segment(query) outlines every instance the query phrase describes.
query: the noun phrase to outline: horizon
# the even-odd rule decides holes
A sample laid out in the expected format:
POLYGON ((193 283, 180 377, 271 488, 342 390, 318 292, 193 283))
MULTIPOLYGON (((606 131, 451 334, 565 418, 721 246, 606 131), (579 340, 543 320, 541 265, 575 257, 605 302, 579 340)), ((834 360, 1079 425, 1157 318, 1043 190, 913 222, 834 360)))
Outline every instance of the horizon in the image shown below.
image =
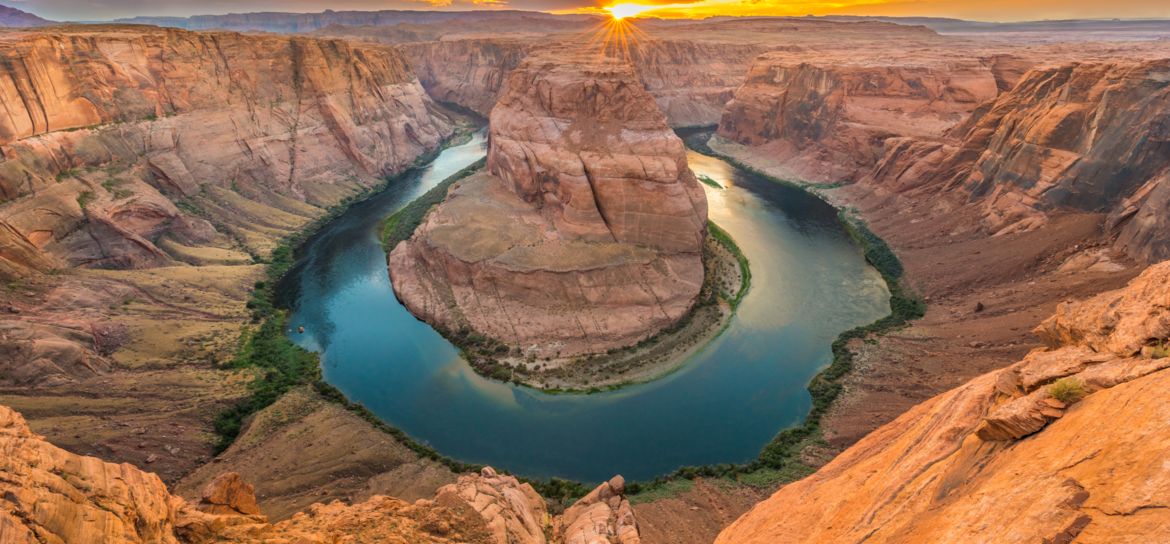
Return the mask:
POLYGON ((330 12, 367 12, 390 11, 464 13, 513 11, 563 15, 609 15, 608 8, 621 4, 636 8, 630 17, 665 19, 708 19, 718 17, 839 17, 948 19, 979 23, 1002 24, 1071 21, 1119 21, 1170 20, 1170 8, 1144 0, 1124 0, 1104 9, 1088 2, 1066 3, 1047 1, 1005 8, 1003 16, 975 15, 991 6, 1011 4, 1005 0, 993 0, 977 10, 968 9, 963 3, 949 0, 920 0, 898 1, 850 0, 841 4, 814 2, 779 2, 772 0, 696 0, 677 2, 666 0, 624 1, 554 0, 354 0, 341 5, 315 0, 230 2, 219 0, 200 4, 224 5, 202 10, 175 0, 163 0, 147 7, 139 0, 107 0, 104 6, 73 0, 4 0, 0 4, 58 22, 107 22, 138 17, 160 18, 164 17, 183 18, 272 13, 309 15, 330 12), (1033 8, 1037 5, 1062 8, 1050 11, 1039 7, 1033 8))

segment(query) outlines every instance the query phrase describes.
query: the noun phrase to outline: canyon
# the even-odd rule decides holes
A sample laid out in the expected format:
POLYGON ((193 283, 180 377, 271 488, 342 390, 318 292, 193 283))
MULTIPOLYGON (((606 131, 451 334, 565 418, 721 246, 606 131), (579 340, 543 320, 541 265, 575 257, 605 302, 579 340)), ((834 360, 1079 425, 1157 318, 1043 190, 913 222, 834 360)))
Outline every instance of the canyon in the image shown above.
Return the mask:
MULTIPOLYGON (((0 534, 5 541, 331 541, 345 536, 394 542, 593 542, 984 541, 1141 542, 1166 531, 1162 382, 1166 380, 1168 253, 1167 73, 1170 50, 1157 23, 1100 22, 1084 35, 1055 23, 996 27, 933 19, 764 18, 636 21, 618 63, 581 53, 611 31, 601 19, 501 11, 493 14, 339 12, 135 20, 165 26, 79 25, 0 30, 0 278, 0 406, 0 534), (266 265, 292 256, 300 233, 345 204, 363 198, 470 131, 476 117, 491 118, 485 169, 459 180, 388 261, 394 289, 415 314, 456 333, 462 326, 554 358, 629 345, 679 321, 701 294, 707 204, 672 127, 713 126, 708 150, 762 174, 801 185, 863 221, 901 257, 905 287, 928 303, 924 319, 846 344, 854 362, 817 431, 780 470, 721 477, 688 477, 648 492, 617 477, 569 498, 487 468, 469 471, 447 463, 312 381, 297 384, 246 418, 235 439, 218 447, 217 416, 247 401, 269 370, 233 363, 264 315, 252 293, 274 288, 266 265), (588 325, 577 321, 577 303, 596 308, 588 325)), ((2 26, 40 26, 43 21, 4 11, 2 26)))
POLYGON ((696 303, 704 280, 703 249, 707 225, 707 198, 686 163, 683 142, 670 130, 650 95, 641 89, 631 64, 590 53, 546 52, 530 55, 511 72, 500 99, 491 111, 486 170, 458 181, 409 239, 394 247, 388 259, 395 293, 415 315, 445 331, 469 330, 500 342, 521 355, 543 359, 579 357, 631 346, 681 321, 696 303))

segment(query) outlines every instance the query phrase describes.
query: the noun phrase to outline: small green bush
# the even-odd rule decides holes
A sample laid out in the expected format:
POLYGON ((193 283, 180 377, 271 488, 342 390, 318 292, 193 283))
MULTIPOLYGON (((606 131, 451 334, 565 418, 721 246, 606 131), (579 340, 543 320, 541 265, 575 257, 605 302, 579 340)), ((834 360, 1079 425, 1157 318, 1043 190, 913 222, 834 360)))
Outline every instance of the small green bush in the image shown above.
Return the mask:
POLYGON ((1049 394, 1054 398, 1066 404, 1071 404, 1076 402, 1083 398, 1088 392, 1084 384, 1080 379, 1073 377, 1066 377, 1057 380, 1048 387, 1049 394))
POLYGON ((77 202, 80 208, 84 210, 90 202, 92 202, 95 197, 94 191, 88 191, 88 190, 80 193, 77 197, 77 202))
POLYGON ((1164 341, 1162 343, 1152 346, 1149 352, 1151 359, 1160 359, 1170 357, 1170 341, 1164 341))

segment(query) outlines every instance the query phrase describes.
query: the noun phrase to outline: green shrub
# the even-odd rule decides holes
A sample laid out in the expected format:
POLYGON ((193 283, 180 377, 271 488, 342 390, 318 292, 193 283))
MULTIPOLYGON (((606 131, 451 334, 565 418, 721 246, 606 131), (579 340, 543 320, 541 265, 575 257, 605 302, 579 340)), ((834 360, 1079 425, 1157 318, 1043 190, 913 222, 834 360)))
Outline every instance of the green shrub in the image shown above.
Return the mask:
POLYGON ((1151 359, 1160 359, 1170 357, 1170 341, 1164 341, 1159 344, 1152 346, 1149 352, 1151 359))
POLYGON ((714 179, 708 176, 704 175, 699 175, 698 178, 699 181, 707 185, 717 189, 723 189, 724 187, 714 179))
POLYGON ((1048 392, 1050 396, 1066 404, 1071 404, 1076 402, 1083 398, 1088 392, 1083 381, 1074 377, 1065 377, 1057 380, 1048 386, 1048 392))
POLYGON ((78 195, 76 200, 78 204, 81 209, 86 209, 87 205, 94 200, 95 196, 93 191, 86 190, 82 192, 78 195))

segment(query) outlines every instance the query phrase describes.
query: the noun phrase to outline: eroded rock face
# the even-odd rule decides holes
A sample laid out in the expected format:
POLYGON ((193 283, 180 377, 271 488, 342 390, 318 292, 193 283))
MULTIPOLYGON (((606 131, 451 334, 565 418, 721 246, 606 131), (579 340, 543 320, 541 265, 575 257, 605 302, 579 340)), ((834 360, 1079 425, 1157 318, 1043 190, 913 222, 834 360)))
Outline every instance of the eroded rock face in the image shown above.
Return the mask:
POLYGON ((176 514, 182 501, 170 495, 159 476, 143 472, 130 465, 106 463, 96 458, 75 455, 53 446, 31 432, 22 416, 4 406, 0 406, 0 534, 5 542, 23 543, 42 542, 177 542, 174 534, 176 514))
POLYGON ((1170 285, 1170 262, 1153 266, 1125 289, 1068 305, 1038 329, 1052 347, 1034 352, 1013 366, 980 377, 920 405, 863 439, 812 476, 783 488, 724 531, 716 542, 740 544, 796 542, 1118 542, 1144 540, 1165 533, 1170 521, 1167 499, 1170 477, 1163 461, 1170 453, 1170 434, 1164 419, 1170 400, 1160 392, 1170 385, 1170 358, 1134 352, 1132 347, 1167 341, 1170 307, 1165 304, 1165 286, 1170 285), (1080 384, 1084 393, 1062 401, 1052 396, 1050 385, 1062 377, 1080 384))
POLYGON ((546 529, 552 524, 543 499, 528 483, 521 484, 515 477, 497 474, 493 468, 486 467, 477 475, 464 475, 456 482, 438 490, 435 501, 441 504, 464 503, 484 518, 495 542, 499 544, 545 544, 546 529))
POLYGON ((565 511, 560 521, 560 531, 564 544, 642 544, 636 519, 629 502, 624 496, 625 490, 625 482, 621 476, 616 476, 608 481, 604 482, 565 511))
POLYGON ((448 330, 472 329, 538 356, 571 356, 630 345, 678 321, 695 304, 703 279, 702 252, 707 212, 705 194, 686 164, 685 151, 627 63, 561 51, 530 56, 509 77, 506 92, 492 112, 487 170, 459 182, 410 239, 393 250, 388 261, 396 294, 417 316, 448 330))
POLYGON ((718 135, 741 144, 767 147, 767 152, 797 179, 819 182, 855 181, 878 162, 885 139, 901 136, 937 137, 961 122, 981 103, 996 97, 1005 73, 995 70, 999 58, 950 61, 924 59, 919 63, 893 63, 861 54, 853 59, 822 63, 810 62, 807 56, 784 52, 762 54, 750 68, 746 80, 722 114, 718 135))
POLYGON ((359 48, 342 41, 169 30, 140 27, 90 26, 5 35, 0 41, 0 58, 12 60, 0 74, 0 97, 9 112, 0 122, 0 228, 16 250, 0 253, 1 270, 43 270, 47 267, 142 268, 204 258, 208 246, 223 254, 232 236, 260 255, 270 249, 275 232, 299 227, 324 208, 407 167, 420 155, 436 148, 452 128, 446 117, 437 112, 397 50, 372 46, 359 48))
POLYGON ((527 41, 514 39, 465 39, 422 42, 399 46, 409 60, 422 85, 434 99, 455 104, 473 111, 486 118, 490 113, 504 88, 504 83, 510 71, 520 64, 533 45, 527 41))
POLYGON ((943 145, 918 139, 886 144, 886 155, 866 183, 899 192, 908 187, 941 191, 961 187, 982 210, 986 229, 993 234, 1006 234, 1033 229, 1045 223, 1050 212, 1066 209, 1107 214, 1105 229, 1130 256, 1149 263, 1170 257, 1167 221, 1170 198, 1170 87, 1170 60, 1140 62, 1080 63, 1030 71, 1016 87, 976 109, 971 118, 953 131, 954 140, 943 145))
POLYGON ((550 518, 543 499, 530 486, 486 468, 479 474, 463 475, 458 482, 439 490, 434 500, 419 500, 412 504, 390 497, 376 496, 358 504, 318 503, 284 521, 272 524, 261 514, 252 486, 235 473, 225 473, 208 484, 196 505, 170 494, 158 476, 125 464, 118 465, 66 452, 32 433, 20 414, 0 405, 0 538, 7 544, 53 542, 119 544, 124 543, 292 543, 383 542, 401 544, 500 544, 593 543, 638 544, 637 524, 625 498, 621 478, 617 476, 568 509, 563 520, 550 518))

